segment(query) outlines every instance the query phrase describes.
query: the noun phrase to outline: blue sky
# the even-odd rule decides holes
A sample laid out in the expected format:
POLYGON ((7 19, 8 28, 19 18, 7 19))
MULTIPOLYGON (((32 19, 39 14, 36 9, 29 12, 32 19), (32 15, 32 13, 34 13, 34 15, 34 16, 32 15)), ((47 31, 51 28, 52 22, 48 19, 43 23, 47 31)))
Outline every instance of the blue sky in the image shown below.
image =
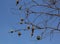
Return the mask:
MULTIPOLYGON (((16 7, 15 2, 15 0, 0 0, 0 44, 60 44, 60 34, 59 36, 60 33, 54 34, 54 38, 53 36, 52 41, 50 41, 49 37, 46 38, 42 40, 38 41, 35 39, 30 38, 30 36, 31 35, 27 34, 29 36, 25 36, 27 35, 24 36, 24 33, 26 34, 27 33, 30 33, 26 31, 26 32, 23 31, 23 37, 21 36, 22 37, 18 37, 17 33, 13 33, 13 34, 8 33, 10 29, 15 29, 19 28, 20 24, 18 27, 17 23, 18 24, 17 22, 19 21, 19 17, 17 15, 13 15, 11 12, 11 9, 9 8, 13 8, 16 7)), ((57 19, 56 21, 58 21, 57 19)), ((28 0, 28 1, 29 1, 30 0, 28 0)), ((38 10, 38 9, 37 8, 37 10, 38 10)), ((14 10, 14 12, 15 12, 15 11, 14 10)))

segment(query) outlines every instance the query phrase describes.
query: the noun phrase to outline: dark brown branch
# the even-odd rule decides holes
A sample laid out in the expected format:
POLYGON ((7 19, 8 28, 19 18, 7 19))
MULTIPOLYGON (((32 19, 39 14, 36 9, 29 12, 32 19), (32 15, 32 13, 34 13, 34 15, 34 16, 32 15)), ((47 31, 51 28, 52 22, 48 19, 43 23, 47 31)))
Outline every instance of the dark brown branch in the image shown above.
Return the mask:
POLYGON ((32 13, 39 14, 44 14, 53 16, 57 16, 60 17, 60 14, 55 14, 44 12, 36 12, 32 11, 32 13))
MULTIPOLYGON (((38 29, 44 29, 46 28, 35 25, 31 23, 25 22, 25 24, 29 24, 34 26, 38 29)), ((58 31, 60 31, 60 29, 50 27, 46 27, 47 30, 47 28, 52 29, 58 31)), ((35 30, 36 30, 36 29, 35 28, 35 30)))

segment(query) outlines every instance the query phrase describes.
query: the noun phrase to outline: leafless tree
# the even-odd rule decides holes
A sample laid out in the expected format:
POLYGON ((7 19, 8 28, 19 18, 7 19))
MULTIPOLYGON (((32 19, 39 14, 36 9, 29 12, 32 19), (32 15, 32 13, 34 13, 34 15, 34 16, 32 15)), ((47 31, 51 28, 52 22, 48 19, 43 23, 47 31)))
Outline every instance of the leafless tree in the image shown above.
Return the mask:
POLYGON ((28 30, 26 31, 31 30, 31 37, 35 36, 34 35, 34 31, 37 30, 41 32, 40 35, 37 36, 37 40, 40 40, 47 37, 48 35, 52 36, 54 32, 55 33, 60 32, 60 1, 58 0, 32 0, 28 1, 24 0, 20 0, 18 3, 18 0, 17 1, 16 3, 17 9, 12 8, 12 10, 20 10, 18 11, 23 12, 19 14, 20 20, 19 25, 23 25, 26 24, 27 25, 26 28, 22 29, 18 29, 13 31, 9 31, 11 32, 9 33, 18 32, 19 37, 21 34, 19 31, 23 31, 28 30), (20 17, 23 16, 25 17, 20 17), (42 2, 39 2, 40 1, 42 2), (25 14, 22 14, 23 13, 25 14), (48 30, 49 30, 49 31, 48 32, 48 30))

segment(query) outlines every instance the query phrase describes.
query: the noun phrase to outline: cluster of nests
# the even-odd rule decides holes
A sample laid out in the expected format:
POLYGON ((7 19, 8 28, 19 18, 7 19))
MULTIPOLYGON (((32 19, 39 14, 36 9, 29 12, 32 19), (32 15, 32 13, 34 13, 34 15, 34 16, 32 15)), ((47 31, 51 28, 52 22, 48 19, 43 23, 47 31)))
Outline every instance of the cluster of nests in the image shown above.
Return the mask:
MULTIPOLYGON (((43 38, 40 36, 39 35, 36 37, 37 40, 41 40, 43 38)), ((52 4, 56 4, 56 1, 55 0, 50 0, 52 4), (54 1, 52 2, 52 1, 54 1), (53 2, 55 2, 53 3, 53 2)), ((33 33, 34 33, 34 28, 32 27, 32 33, 31 33, 31 36, 33 36, 33 33)), ((24 19, 23 18, 22 19, 20 19, 21 21, 20 24, 23 24, 24 19)), ((19 4, 19 0, 16 0, 16 5, 18 5, 19 4)), ((21 36, 21 32, 20 31, 18 32, 18 36, 21 36)), ((11 30, 10 33, 13 33, 17 31, 11 30)), ((30 26, 27 27, 28 30, 30 29, 30 26)))
MULTIPOLYGON (((55 5, 57 2, 57 0, 42 0, 46 2, 48 1, 48 3, 52 3, 50 4, 55 5)), ((16 5, 18 5, 19 4, 19 0, 17 0, 16 1, 16 5)), ((21 2, 23 0, 20 0, 21 2)), ((33 1, 35 0, 31 0, 33 1)))
MULTIPOLYGON (((42 39, 41 36, 37 36, 36 38, 37 40, 41 40, 42 39)), ((18 36, 21 36, 21 32, 18 32, 18 36)), ((10 33, 14 33, 14 30, 11 30, 10 33)))
MULTIPOLYGON (((8 33, 13 33, 18 31, 18 36, 21 36, 22 35, 20 31, 18 30, 12 30, 8 33)), ((38 35, 36 38, 37 40, 41 40, 42 39, 41 36, 38 35)), ((34 30, 34 28, 32 28, 32 31, 31 36, 33 36, 34 30)), ((30 28, 30 26, 27 26, 28 31, 30 28)), ((21 21, 24 21, 24 19, 21 19, 21 21)), ((19 24, 24 24, 22 22, 19 24)))

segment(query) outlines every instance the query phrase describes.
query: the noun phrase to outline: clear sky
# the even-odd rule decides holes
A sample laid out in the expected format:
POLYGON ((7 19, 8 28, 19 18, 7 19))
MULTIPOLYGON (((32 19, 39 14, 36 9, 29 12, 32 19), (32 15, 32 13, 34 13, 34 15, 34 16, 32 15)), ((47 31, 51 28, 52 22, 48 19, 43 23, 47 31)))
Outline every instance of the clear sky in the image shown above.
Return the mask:
MULTIPOLYGON (((27 34, 27 35, 29 36, 24 35, 26 36, 23 35, 23 37, 21 36, 22 37, 18 37, 17 33, 13 33, 13 34, 8 33, 10 29, 15 29, 19 28, 17 24, 19 24, 17 22, 19 21, 19 17, 17 15, 13 15, 11 12, 11 9, 9 8, 15 8, 16 7, 15 2, 17 1, 13 0, 0 0, 0 44, 60 44, 60 33, 54 34, 54 38, 53 36, 52 41, 50 41, 49 37, 46 38, 38 41, 35 39, 30 38, 32 37, 28 37, 31 35, 27 34)), ((26 32, 22 31, 24 32, 22 33, 26 33, 26 32)), ((54 26, 56 24, 55 22, 54 26)), ((39 0, 38 2, 40 2, 39 0)), ((14 12, 16 12, 15 10, 14 12)), ((56 21, 58 21, 57 19, 56 21)), ((28 0, 28 1, 29 1, 30 0, 28 0)), ((38 10, 38 9, 37 8, 37 10, 38 10)), ((27 32, 28 33, 30 32, 27 32)))

